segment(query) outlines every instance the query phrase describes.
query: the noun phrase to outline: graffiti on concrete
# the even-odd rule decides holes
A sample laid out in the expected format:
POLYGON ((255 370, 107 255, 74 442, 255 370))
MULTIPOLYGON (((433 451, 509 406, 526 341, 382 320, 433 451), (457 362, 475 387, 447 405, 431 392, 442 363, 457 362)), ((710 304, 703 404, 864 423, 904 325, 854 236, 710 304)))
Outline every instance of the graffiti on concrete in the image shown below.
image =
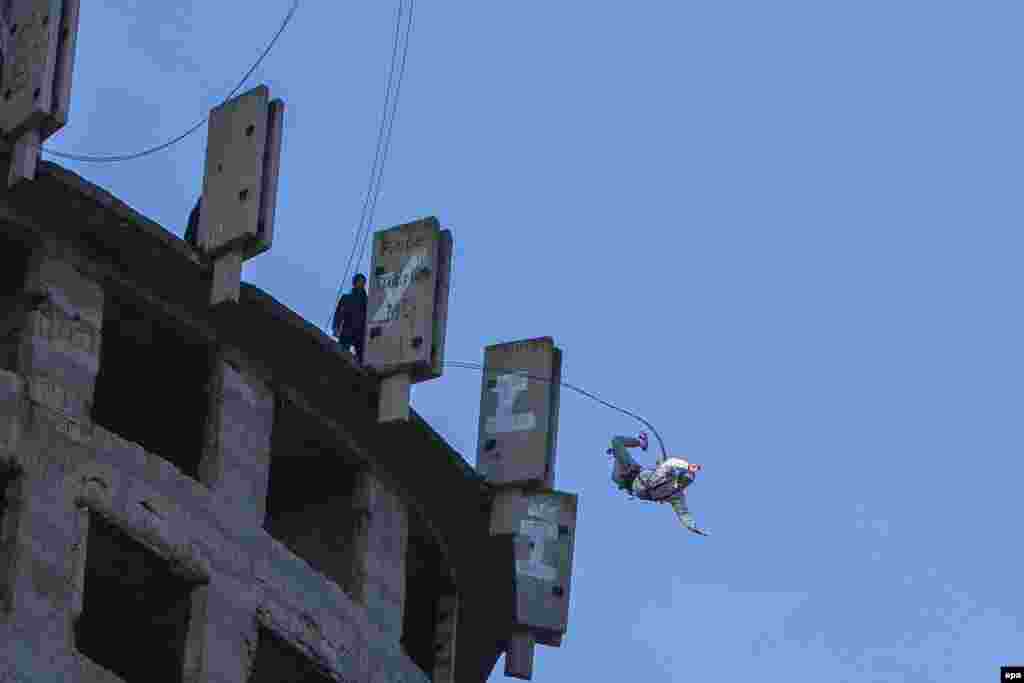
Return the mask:
POLYGON ((411 253, 400 273, 385 273, 375 278, 375 287, 383 290, 385 299, 369 321, 376 324, 385 324, 394 322, 398 320, 402 311, 402 303, 410 286, 424 277, 428 272, 429 265, 426 249, 422 247, 411 253))
POLYGON ((552 562, 548 552, 549 544, 558 539, 558 527, 557 522, 559 507, 557 502, 538 499, 530 501, 527 517, 522 520, 520 526, 520 534, 526 539, 529 552, 525 558, 517 559, 517 572, 544 581, 552 582, 556 580, 558 572, 557 568, 552 562))
POLYGON ((528 378, 520 374, 506 374, 496 377, 496 386, 492 389, 497 395, 497 404, 495 416, 486 417, 485 428, 488 434, 497 434, 514 432, 529 431, 535 429, 537 425, 537 419, 535 413, 531 411, 515 413, 515 409, 518 399, 528 388, 528 378))

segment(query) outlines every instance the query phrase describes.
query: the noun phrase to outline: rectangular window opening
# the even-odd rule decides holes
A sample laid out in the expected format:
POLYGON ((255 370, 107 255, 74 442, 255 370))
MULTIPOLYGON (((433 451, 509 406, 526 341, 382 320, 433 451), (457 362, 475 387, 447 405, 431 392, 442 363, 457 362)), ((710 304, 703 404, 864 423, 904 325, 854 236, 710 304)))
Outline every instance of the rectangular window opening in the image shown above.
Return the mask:
POLYGON ((401 644, 408 657, 429 676, 433 675, 440 647, 437 642, 439 615, 440 596, 454 592, 451 583, 443 569, 444 563, 440 548, 423 526, 414 523, 411 519, 406 562, 406 585, 401 644))
POLYGON ((196 585, 172 573, 167 562, 100 515, 91 512, 86 553, 83 611, 74 628, 76 650, 97 664, 122 678, 127 683, 181 683, 183 676, 184 653, 190 618, 192 592, 196 585))
POLYGON ((22 324, 23 310, 18 304, 19 297, 23 293, 26 282, 30 252, 27 247, 7 236, 0 236, 0 369, 11 371, 15 370, 17 345, 22 324))
POLYGON ((278 636, 272 631, 261 626, 258 633, 258 643, 252 672, 247 683, 279 683, 285 681, 292 683, 333 683, 334 679, 328 676, 297 648, 278 636))
POLYGON ((188 337, 184 330, 159 317, 141 305, 108 295, 105 303, 100 361, 93 406, 93 420, 100 426, 170 462, 188 476, 199 480, 199 464, 202 458, 209 404, 208 386, 213 368, 212 348, 202 340, 188 337))
POLYGON ((354 508, 359 469, 353 456, 309 416, 295 406, 282 401, 276 410, 272 433, 266 516, 264 526, 266 531, 351 596, 354 591, 354 541, 360 520, 354 508))
POLYGON ((13 466, 5 464, 0 464, 0 543, 6 538, 8 513, 12 498, 14 493, 13 488, 18 478, 19 474, 18 470, 13 466))
POLYGON ((20 471, 12 465, 0 464, 0 611, 5 612, 10 611, 11 605, 10 578, 8 574, 10 567, 9 560, 14 550, 16 540, 15 517, 11 512, 17 496, 16 489, 20 475, 20 471))

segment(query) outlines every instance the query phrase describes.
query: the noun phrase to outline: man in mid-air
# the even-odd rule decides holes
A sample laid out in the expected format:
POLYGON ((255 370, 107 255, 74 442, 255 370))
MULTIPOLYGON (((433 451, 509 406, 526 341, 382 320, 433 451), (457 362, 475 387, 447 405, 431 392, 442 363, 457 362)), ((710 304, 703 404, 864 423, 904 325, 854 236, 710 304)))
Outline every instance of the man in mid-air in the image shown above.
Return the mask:
POLYGON ((641 500, 670 504, 682 524, 691 532, 706 536, 710 534, 698 528, 686 505, 685 489, 694 481, 696 473, 703 467, 680 458, 669 458, 661 462, 653 469, 644 469, 632 457, 626 449, 639 447, 646 452, 648 443, 646 434, 641 433, 638 438, 617 436, 612 439, 612 448, 606 452, 614 457, 612 480, 621 489, 641 500))

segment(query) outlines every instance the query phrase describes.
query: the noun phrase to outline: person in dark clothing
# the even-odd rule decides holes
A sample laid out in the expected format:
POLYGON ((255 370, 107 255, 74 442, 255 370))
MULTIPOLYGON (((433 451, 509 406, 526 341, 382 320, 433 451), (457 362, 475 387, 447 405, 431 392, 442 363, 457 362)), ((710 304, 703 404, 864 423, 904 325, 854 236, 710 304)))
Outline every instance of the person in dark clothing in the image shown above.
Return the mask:
POLYGON ((201 209, 201 203, 202 197, 200 196, 195 206, 190 213, 187 226, 184 237, 184 240, 194 248, 198 248, 197 240, 198 238, 197 234, 201 209))
POLYGON ((353 278, 351 292, 341 297, 335 312, 333 323, 334 333, 342 347, 347 351, 351 347, 355 347, 355 354, 359 364, 363 363, 364 344, 367 315, 368 296, 365 288, 366 282, 366 276, 358 272, 353 278))

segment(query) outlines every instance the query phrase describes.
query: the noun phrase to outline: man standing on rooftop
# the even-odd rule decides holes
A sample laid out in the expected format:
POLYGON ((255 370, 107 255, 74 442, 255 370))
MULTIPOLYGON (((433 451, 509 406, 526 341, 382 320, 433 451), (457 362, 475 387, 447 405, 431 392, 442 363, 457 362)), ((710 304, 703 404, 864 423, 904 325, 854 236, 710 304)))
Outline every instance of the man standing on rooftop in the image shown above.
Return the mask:
POLYGON ((362 366, 367 314, 368 298, 365 287, 366 283, 366 276, 358 272, 353 278, 351 292, 341 297, 338 303, 333 320, 333 331, 341 346, 347 351, 354 346, 357 360, 362 366))

